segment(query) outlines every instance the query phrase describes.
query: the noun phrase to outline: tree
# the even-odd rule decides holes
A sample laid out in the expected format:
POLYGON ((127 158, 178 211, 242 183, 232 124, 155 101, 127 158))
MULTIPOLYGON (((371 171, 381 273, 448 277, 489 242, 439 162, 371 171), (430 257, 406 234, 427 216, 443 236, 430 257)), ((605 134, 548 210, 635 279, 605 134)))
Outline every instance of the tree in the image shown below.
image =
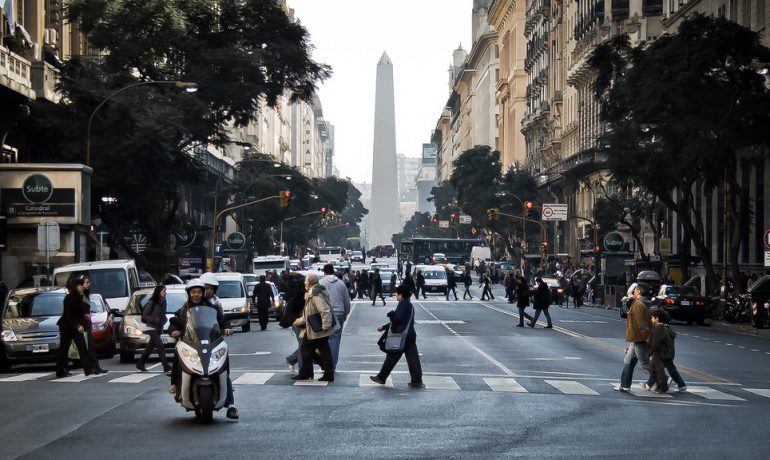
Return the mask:
POLYGON ((753 160, 743 153, 747 148, 770 142, 770 114, 767 110, 770 100, 764 77, 756 72, 758 64, 770 62, 770 50, 760 44, 759 35, 731 21, 696 15, 684 20, 676 34, 664 35, 652 42, 631 46, 628 36, 618 36, 596 48, 588 63, 596 70, 595 95, 601 106, 601 120, 607 124, 607 132, 599 138, 599 149, 607 153, 609 170, 619 183, 627 182, 630 187, 646 189, 677 215, 682 225, 683 240, 679 244, 683 267, 686 271, 691 241, 704 266, 709 286, 717 286, 710 248, 706 246, 704 223, 695 193, 710 193, 724 184, 732 206, 728 206, 729 220, 727 231, 733 238, 733 276, 738 275, 737 252, 741 242, 738 225, 747 221, 748 197, 737 177, 738 163, 753 160))
POLYGON ((497 188, 501 173, 500 152, 492 150, 489 146, 478 145, 463 152, 454 162, 454 168, 449 181, 455 192, 457 203, 465 214, 470 215, 474 222, 487 222, 487 209, 494 207, 499 202, 496 196, 497 188))
POLYGON ((226 143, 229 124, 245 125, 262 105, 273 106, 282 98, 311 101, 316 83, 330 76, 330 68, 311 60, 307 31, 296 22, 291 22, 277 2, 261 0, 222 1, 194 0, 71 0, 67 8, 68 18, 85 36, 90 48, 101 51, 100 57, 73 57, 62 66, 59 89, 64 102, 54 106, 34 102, 33 115, 26 127, 27 142, 37 161, 83 161, 86 122, 97 104, 118 89, 139 81, 195 81, 199 87, 197 94, 185 94, 169 85, 154 85, 122 93, 100 109, 94 120, 91 143, 93 173, 91 209, 98 209, 102 195, 118 197, 117 205, 100 209, 103 218, 113 230, 114 244, 122 244, 132 257, 148 262, 124 244, 120 236, 130 229, 147 234, 156 250, 150 257, 165 258, 170 231, 184 223, 178 212, 180 184, 198 185, 215 183, 202 172, 206 169, 196 161, 194 146, 226 143))

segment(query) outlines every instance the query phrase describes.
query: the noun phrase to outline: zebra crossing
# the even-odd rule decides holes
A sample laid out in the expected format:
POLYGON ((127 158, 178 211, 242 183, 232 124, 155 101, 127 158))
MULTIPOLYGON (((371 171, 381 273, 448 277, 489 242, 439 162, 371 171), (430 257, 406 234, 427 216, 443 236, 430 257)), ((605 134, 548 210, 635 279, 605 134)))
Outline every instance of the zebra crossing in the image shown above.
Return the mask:
MULTIPOLYGON (((424 374, 423 381, 426 390, 460 391, 467 390, 506 393, 558 394, 580 396, 599 396, 618 395, 612 389, 614 382, 599 380, 582 381, 550 378, 476 377, 477 381, 471 382, 467 378, 459 380, 451 375, 436 375, 424 374)), ((289 380, 287 372, 272 372, 234 371, 232 375, 234 387, 243 387, 265 385, 288 385, 310 387, 340 386, 345 387, 356 386, 360 388, 377 388, 391 390, 405 389, 409 380, 408 373, 395 373, 389 377, 384 386, 374 383, 368 378, 375 373, 345 372, 338 373, 336 381, 331 384, 315 380, 299 381, 289 380)), ((700 399, 716 402, 745 402, 751 399, 770 400, 770 388, 748 388, 737 385, 714 385, 694 383, 688 385, 687 393, 677 393, 659 394, 644 390, 637 385, 632 386, 631 391, 625 395, 641 398, 677 400, 682 399, 700 399)), ((0 378, 0 384, 11 383, 49 382, 58 385, 81 383, 95 381, 113 384, 142 384, 148 382, 166 380, 165 374, 158 372, 129 372, 122 375, 115 373, 85 376, 81 373, 76 373, 69 377, 56 379, 54 372, 35 372, 8 376, 0 378), (163 379, 156 378, 163 375, 163 379)))

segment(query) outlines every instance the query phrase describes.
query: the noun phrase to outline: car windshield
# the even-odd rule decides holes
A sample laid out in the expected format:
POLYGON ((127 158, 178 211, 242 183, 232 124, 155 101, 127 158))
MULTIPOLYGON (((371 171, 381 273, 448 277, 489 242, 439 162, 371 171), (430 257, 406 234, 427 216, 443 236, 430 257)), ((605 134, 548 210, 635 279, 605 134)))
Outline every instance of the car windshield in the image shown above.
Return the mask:
POLYGON ((138 274, 140 282, 145 282, 154 283, 155 281, 152 277, 148 272, 140 271, 138 274))
POLYGON ((92 294, 89 296, 90 304, 90 313, 100 313, 104 311, 104 308, 102 304, 102 299, 97 295, 92 294))
POLYGON ((126 272, 121 268, 105 269, 86 270, 80 271, 62 272, 55 275, 56 286, 66 286, 69 280, 73 277, 77 278, 84 276, 88 276, 91 282, 91 292, 101 294, 105 300, 124 297, 129 297, 126 272))
POLYGON ((61 292, 59 293, 34 293, 10 299, 9 304, 3 318, 17 318, 36 317, 61 316, 63 311, 63 302, 65 294, 61 292))
MULTIPOLYGON (((153 292, 147 292, 145 293, 138 293, 133 296, 129 303, 125 312, 125 315, 139 315, 150 299, 153 292)), ((166 308, 167 314, 173 314, 182 307, 187 300, 187 296, 184 291, 178 292, 168 292, 167 289, 166 300, 167 304, 166 308)))
POLYGON ((248 285, 248 283, 256 283, 257 279, 257 275, 245 274, 243 275, 244 283, 248 285))
POLYGON ((433 270, 429 270, 431 271, 427 271, 423 272, 425 279, 446 279, 446 273, 443 271, 433 270))
POLYGON ((241 282, 236 280, 229 280, 225 281, 219 281, 219 287, 216 293, 217 297, 225 299, 232 298, 240 298, 245 297, 244 289, 241 282))

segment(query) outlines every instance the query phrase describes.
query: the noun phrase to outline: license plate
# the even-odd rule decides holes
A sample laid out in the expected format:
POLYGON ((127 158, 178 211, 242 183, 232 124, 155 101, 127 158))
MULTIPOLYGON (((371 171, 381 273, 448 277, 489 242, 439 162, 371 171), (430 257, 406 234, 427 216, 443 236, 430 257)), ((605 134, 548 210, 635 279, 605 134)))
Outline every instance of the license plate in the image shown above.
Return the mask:
POLYGON ((681 305, 686 306, 688 306, 692 303, 689 301, 681 301, 681 305))
POLYGON ((49 345, 47 344, 38 344, 32 346, 32 352, 35 353, 45 353, 49 352, 49 345))
POLYGON ((163 344, 168 344, 175 343, 175 339, 174 338, 169 336, 162 337, 163 344))

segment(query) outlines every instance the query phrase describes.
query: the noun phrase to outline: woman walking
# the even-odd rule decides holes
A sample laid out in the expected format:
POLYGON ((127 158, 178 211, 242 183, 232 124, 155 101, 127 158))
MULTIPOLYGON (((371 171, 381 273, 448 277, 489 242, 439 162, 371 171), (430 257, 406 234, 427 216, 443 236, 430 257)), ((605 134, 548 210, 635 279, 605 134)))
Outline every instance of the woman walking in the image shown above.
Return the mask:
POLYGON ((529 325, 530 327, 534 328, 539 316, 542 312, 545 316, 547 320, 547 324, 546 328, 553 328, 551 317, 548 311, 551 299, 550 298, 550 290, 547 284, 542 280, 544 279, 538 277, 536 280, 538 286, 534 293, 533 302, 535 310, 535 315, 529 325))
POLYGON ((482 273, 481 278, 481 284, 483 288, 481 300, 494 300, 494 296, 492 293, 490 285, 491 280, 487 273, 482 273))
POLYGON ((100 374, 92 361, 87 349, 86 340, 84 333, 88 325, 83 310, 83 295, 84 289, 83 278, 71 278, 68 284, 68 292, 63 301, 63 312, 58 322, 60 337, 60 344, 57 352, 56 373, 56 378, 63 378, 72 375, 67 371, 68 356, 70 345, 74 342, 78 350, 81 360, 85 375, 100 374))
POLYGON ((332 307, 326 289, 318 283, 318 279, 316 273, 309 273, 306 278, 305 286, 307 290, 303 312, 302 316, 295 321, 292 325, 303 328, 301 332, 302 340, 300 348, 301 364, 298 375, 294 376, 291 380, 308 380, 313 379, 313 355, 316 349, 320 352, 321 364, 323 375, 318 381, 334 382, 334 374, 331 350, 329 343, 329 337, 337 331, 340 327, 332 311, 332 307), (312 323, 314 315, 320 316, 321 330, 315 330, 312 323))
POLYGON ((91 284, 89 276, 83 276, 83 288, 84 288, 82 296, 83 307, 83 311, 86 327, 84 332, 90 360, 95 365, 95 369, 100 373, 106 373, 109 371, 102 369, 97 359, 96 354, 95 343, 93 339, 92 324, 90 315, 91 311, 90 292, 91 284))
POLYGON ((301 367, 300 347, 302 340, 301 334, 302 329, 293 325, 297 318, 301 317, 304 307, 304 301, 306 292, 304 282, 300 275, 291 277, 287 284, 287 294, 288 300, 284 308, 279 325, 280 327, 285 328, 291 327, 297 341, 297 348, 284 359, 290 372, 301 367))
POLYGON ((142 373, 147 371, 145 366, 150 354, 153 350, 157 351, 165 373, 171 372, 171 367, 167 361, 166 356, 165 347, 160 336, 167 319, 166 314, 167 309, 166 294, 166 287, 160 283, 154 290, 152 295, 142 311, 142 320, 148 328, 143 333, 149 336, 149 340, 136 366, 142 373))
POLYGON ((402 333, 408 329, 404 349, 398 352, 390 352, 386 354, 385 360, 379 373, 375 376, 369 376, 373 382, 384 385, 388 377, 402 356, 405 354, 411 379, 409 384, 409 388, 425 388, 422 379, 422 371, 416 341, 416 332, 414 326, 414 308, 410 301, 411 292, 403 284, 396 289, 398 304, 396 310, 387 314, 391 321, 389 325, 381 325, 376 331, 383 332, 387 326, 395 333, 402 333))

